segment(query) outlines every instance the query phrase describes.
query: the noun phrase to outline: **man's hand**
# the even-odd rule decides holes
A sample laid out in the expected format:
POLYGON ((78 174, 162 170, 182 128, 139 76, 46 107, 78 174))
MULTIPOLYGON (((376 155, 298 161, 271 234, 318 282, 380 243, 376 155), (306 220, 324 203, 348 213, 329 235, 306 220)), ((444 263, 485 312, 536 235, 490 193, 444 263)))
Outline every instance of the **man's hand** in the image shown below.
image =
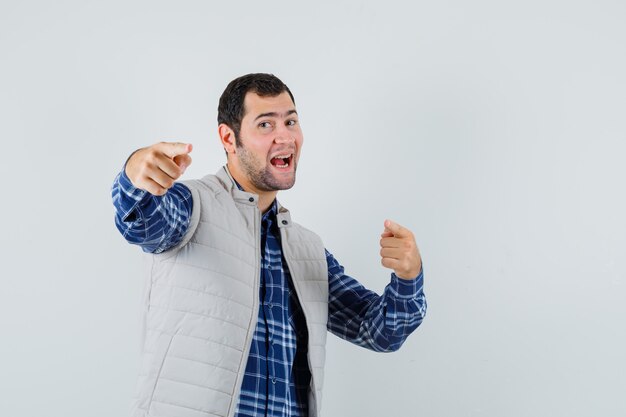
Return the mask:
POLYGON ((421 257, 413 235, 411 231, 396 223, 389 220, 384 221, 385 228, 380 241, 381 249, 380 253, 382 258, 381 262, 383 266, 394 270, 397 277, 404 279, 413 279, 417 277, 421 269, 421 257))
POLYGON ((160 142, 151 146, 140 149, 133 153, 126 164, 125 172, 135 187, 147 191, 153 195, 159 196, 163 195, 174 185, 174 181, 182 175, 187 167, 191 164, 192 160, 189 154, 192 150, 192 144, 160 142))

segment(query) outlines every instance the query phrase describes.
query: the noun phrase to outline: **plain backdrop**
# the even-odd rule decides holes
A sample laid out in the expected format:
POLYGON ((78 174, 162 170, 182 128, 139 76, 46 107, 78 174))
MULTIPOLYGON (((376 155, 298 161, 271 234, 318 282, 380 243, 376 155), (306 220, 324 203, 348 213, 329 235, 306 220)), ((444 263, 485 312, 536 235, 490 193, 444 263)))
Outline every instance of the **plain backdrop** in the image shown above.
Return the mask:
POLYGON ((193 143, 193 163, 184 178, 193 178, 216 172, 226 160, 217 137, 216 109, 219 96, 229 81, 248 72, 271 72, 282 78, 295 95, 305 140, 295 188, 278 195, 296 221, 316 231, 348 272, 379 293, 389 281, 389 272, 380 265, 378 242, 384 219, 391 218, 413 230, 423 256, 429 310, 425 321, 396 354, 376 354, 329 336, 323 411, 326 417, 423 416, 626 416, 626 122, 626 2, 603 0, 312 2, 112 1, 0 1, 0 131, 2 158, 0 338, 0 416, 112 417, 128 415, 138 364, 143 253, 125 242, 114 226, 109 187, 129 153, 161 140, 193 143))

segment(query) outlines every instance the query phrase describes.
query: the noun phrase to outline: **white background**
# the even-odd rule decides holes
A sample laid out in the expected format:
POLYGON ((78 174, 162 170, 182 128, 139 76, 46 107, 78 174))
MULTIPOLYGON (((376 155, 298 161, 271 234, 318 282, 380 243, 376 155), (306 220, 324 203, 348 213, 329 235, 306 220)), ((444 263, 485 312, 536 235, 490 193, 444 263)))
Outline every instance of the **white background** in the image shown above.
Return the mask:
POLYGON ((225 159, 217 137, 217 98, 231 79, 249 72, 273 72, 289 85, 295 95, 305 139, 296 187, 279 195, 298 222, 316 231, 348 272, 370 288, 381 292, 390 276, 379 264, 378 241, 385 217, 412 228, 423 254, 429 311, 425 322, 396 354, 377 354, 329 337, 324 416, 626 416, 626 163, 626 4, 622 1, 521 1, 339 2, 236 2, 0 1, 0 132, 2 157, 0 340, 0 416, 112 417, 128 415, 139 359, 142 251, 124 242, 114 226, 109 187, 130 151, 164 139, 194 143, 193 160, 185 179, 216 172, 225 159))

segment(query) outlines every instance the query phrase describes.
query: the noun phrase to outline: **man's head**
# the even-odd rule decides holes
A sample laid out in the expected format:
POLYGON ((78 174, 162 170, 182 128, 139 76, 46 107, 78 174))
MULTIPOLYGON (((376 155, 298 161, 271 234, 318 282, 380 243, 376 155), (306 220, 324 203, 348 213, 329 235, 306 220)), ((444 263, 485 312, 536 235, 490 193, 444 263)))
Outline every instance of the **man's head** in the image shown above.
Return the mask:
POLYGON ((254 73, 239 77, 230 82, 222 94, 219 101, 217 118, 218 124, 227 124, 234 132, 237 145, 240 146, 239 139, 241 124, 245 111, 244 103, 246 94, 252 92, 262 97, 274 97, 284 92, 288 93, 295 107, 295 100, 289 88, 278 78, 271 74, 259 73, 254 73))
POLYGON ((270 74, 249 74, 231 81, 220 98, 218 109, 219 134, 228 158, 228 165, 231 173, 246 190, 257 193, 268 192, 291 188, 295 182, 295 172, 303 139, 293 96, 287 86, 276 77, 270 74))

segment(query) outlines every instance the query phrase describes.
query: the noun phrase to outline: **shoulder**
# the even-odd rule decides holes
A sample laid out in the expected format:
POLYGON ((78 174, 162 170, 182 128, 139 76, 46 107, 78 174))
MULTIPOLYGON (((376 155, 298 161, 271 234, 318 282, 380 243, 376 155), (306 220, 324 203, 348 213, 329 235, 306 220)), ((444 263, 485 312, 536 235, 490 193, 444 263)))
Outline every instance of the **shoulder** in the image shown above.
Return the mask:
POLYGON ((153 254, 156 258, 164 260, 170 258, 191 241, 199 230, 200 223, 223 218, 225 214, 228 203, 223 201, 230 195, 224 189, 219 180, 213 175, 208 175, 202 178, 185 180, 176 182, 182 187, 185 187, 189 192, 191 196, 190 201, 190 214, 187 225, 182 239, 178 244, 159 254, 153 254))
POLYGON ((312 259, 326 259, 323 241, 319 235, 308 228, 296 222, 292 221, 291 216, 289 211, 281 207, 277 216, 279 227, 283 229, 288 244, 291 249, 297 249, 301 256, 312 259))
POLYGON ((181 181, 181 184, 185 185, 191 192, 193 201, 194 209, 201 211, 207 210, 212 211, 222 207, 228 210, 232 209, 232 205, 234 204, 233 197, 224 184, 216 175, 207 175, 201 178, 181 181))
POLYGON ((223 184, 220 181, 215 175, 207 175, 203 177, 198 179, 192 179, 180 181, 180 183, 184 185, 192 191, 203 192, 208 192, 211 194, 216 195, 225 191, 223 184))
POLYGON ((291 225, 293 229, 293 233, 295 234, 303 240, 307 240, 323 242, 322 241, 321 237, 316 233, 310 229, 296 222, 292 222, 291 225))

